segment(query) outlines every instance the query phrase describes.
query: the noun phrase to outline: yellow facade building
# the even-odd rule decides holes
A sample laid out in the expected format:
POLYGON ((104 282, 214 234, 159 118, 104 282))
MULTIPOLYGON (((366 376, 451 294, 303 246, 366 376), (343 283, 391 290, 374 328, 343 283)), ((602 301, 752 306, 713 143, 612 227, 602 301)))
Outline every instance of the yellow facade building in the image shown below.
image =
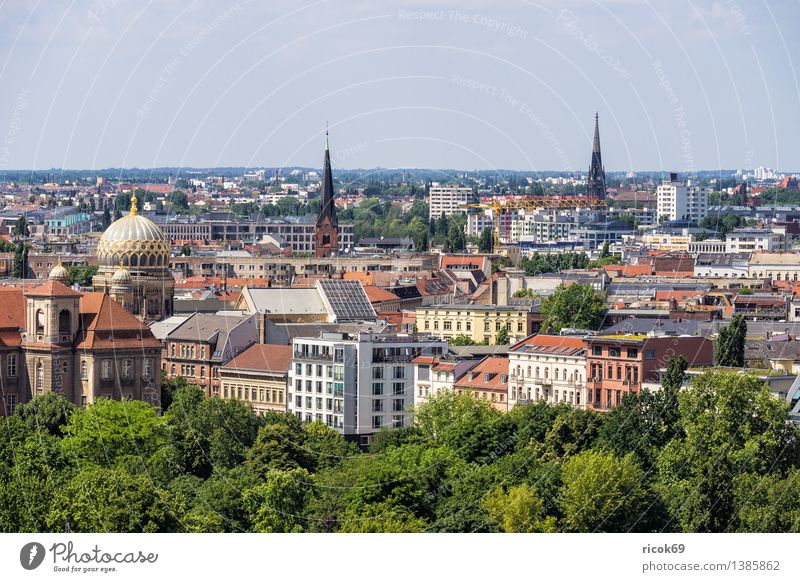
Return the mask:
POLYGON ((477 343, 496 344, 497 333, 506 328, 510 344, 536 333, 540 319, 531 307, 523 306, 463 305, 455 304, 445 304, 420 307, 416 308, 416 325, 419 332, 428 333, 446 340, 464 335, 477 343))

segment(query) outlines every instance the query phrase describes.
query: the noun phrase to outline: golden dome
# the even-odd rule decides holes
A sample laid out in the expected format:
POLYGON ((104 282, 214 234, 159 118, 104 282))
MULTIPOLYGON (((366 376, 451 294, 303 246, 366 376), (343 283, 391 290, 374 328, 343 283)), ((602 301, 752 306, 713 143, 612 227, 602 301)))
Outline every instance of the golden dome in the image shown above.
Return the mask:
POLYGON ((60 260, 57 264, 50 272, 47 279, 58 281, 66 285, 70 285, 70 278, 68 270, 63 266, 60 260))
POLYGON ((131 208, 129 214, 112 223, 102 236, 98 244, 97 251, 98 265, 102 267, 111 267, 122 266, 140 270, 152 268, 157 269, 167 268, 169 264, 170 248, 170 242, 160 228, 153 222, 147 218, 138 214, 137 205, 137 200, 135 192, 131 199, 131 208))
POLYGON ((124 267, 120 265, 113 275, 111 281, 112 285, 119 286, 123 286, 130 285, 132 280, 130 272, 124 267))

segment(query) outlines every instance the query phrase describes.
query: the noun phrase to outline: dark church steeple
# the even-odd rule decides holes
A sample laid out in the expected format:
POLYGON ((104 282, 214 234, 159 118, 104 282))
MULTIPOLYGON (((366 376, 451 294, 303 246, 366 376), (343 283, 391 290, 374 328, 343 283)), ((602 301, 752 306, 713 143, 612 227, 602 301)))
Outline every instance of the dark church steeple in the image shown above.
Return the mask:
POLYGON ((327 257, 338 251, 338 221, 335 204, 333 182, 328 139, 328 132, 326 128, 326 141, 322 180, 320 188, 320 209, 316 224, 315 243, 315 256, 320 257, 327 257))
POLYGON ((599 132, 599 115, 596 113, 593 145, 591 161, 588 178, 587 196, 605 200, 606 194, 606 187, 605 174, 602 162, 599 132))

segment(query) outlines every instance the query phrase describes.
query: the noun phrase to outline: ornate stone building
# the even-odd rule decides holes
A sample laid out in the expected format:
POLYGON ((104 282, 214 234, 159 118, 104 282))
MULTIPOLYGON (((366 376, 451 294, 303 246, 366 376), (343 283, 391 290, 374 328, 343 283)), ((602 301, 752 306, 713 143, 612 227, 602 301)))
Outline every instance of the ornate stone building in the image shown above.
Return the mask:
POLYGON ((174 279, 169 269, 170 242, 159 227, 152 221, 138 213, 136 193, 131 197, 131 208, 128 214, 111 224, 98 242, 97 255, 99 270, 93 279, 94 290, 106 292, 121 305, 141 321, 148 323, 170 316, 173 312, 174 279))
POLYGON ((52 271, 48 282, 32 289, 7 288, 0 290, 0 303, 3 307, 0 317, 0 415, 11 414, 16 406, 46 392, 57 392, 75 404, 82 405, 93 402, 99 398, 124 398, 144 400, 156 406, 160 405, 160 363, 161 345, 147 326, 125 310, 107 294, 99 292, 79 293, 60 282, 65 279, 62 265, 58 265, 52 271))

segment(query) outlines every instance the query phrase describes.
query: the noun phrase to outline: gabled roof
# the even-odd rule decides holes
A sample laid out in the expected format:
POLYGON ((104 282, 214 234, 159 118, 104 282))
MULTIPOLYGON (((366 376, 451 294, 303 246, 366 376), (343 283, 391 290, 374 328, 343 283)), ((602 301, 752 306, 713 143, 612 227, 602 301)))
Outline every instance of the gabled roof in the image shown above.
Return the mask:
POLYGON ((509 351, 513 352, 536 353, 559 356, 580 356, 586 349, 586 342, 582 337, 538 334, 529 337, 511 346, 509 351))
POLYGON ((81 294, 79 307, 81 322, 81 329, 78 340, 77 349, 120 348, 144 347, 153 348, 158 348, 162 345, 153 335, 150 329, 105 293, 97 292, 81 294))
POLYGON ((0 329, 18 330, 24 328, 26 324, 26 307, 24 298, 21 289, 17 288, 0 288, 0 321, 0 329))
POLYGON ((364 290, 370 302, 373 303, 399 300, 399 297, 390 291, 371 285, 365 285, 364 290))
POLYGON ((469 371, 454 383, 454 387, 463 388, 472 388, 484 390, 494 390, 503 391, 507 390, 509 367, 509 362, 507 358, 499 356, 487 356, 469 371))
POLYGON ((50 280, 43 284, 25 292, 25 296, 36 297, 80 297, 81 293, 73 290, 58 281, 50 280))
POLYGON ((267 344, 254 344, 223 366, 223 369, 227 371, 259 371, 279 373, 287 374, 292 356, 292 347, 267 344))

